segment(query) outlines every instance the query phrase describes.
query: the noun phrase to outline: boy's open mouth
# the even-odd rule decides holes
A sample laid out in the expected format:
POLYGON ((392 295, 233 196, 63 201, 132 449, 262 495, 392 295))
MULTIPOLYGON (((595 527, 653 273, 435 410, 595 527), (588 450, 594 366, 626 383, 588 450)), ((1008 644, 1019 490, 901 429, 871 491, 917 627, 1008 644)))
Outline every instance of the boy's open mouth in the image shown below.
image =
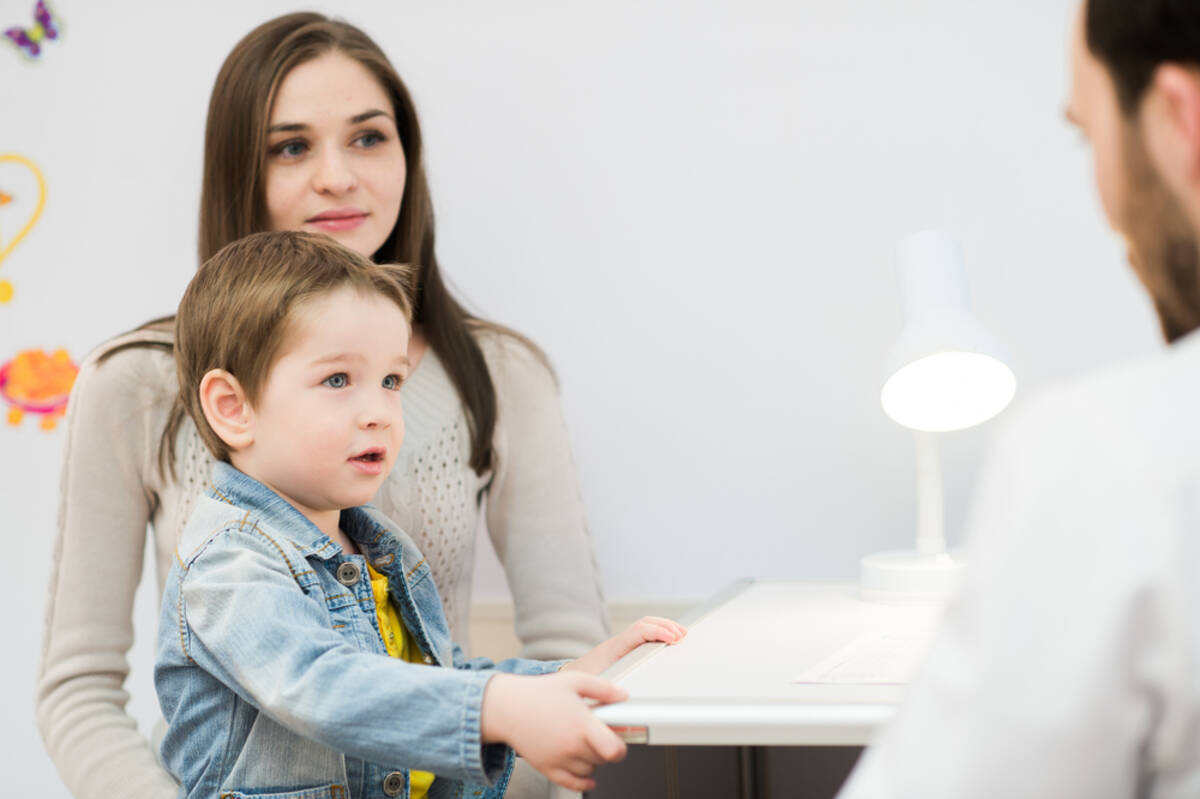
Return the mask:
POLYGON ((380 449, 371 449, 353 457, 351 460, 365 462, 378 462, 384 460, 384 450, 380 449))

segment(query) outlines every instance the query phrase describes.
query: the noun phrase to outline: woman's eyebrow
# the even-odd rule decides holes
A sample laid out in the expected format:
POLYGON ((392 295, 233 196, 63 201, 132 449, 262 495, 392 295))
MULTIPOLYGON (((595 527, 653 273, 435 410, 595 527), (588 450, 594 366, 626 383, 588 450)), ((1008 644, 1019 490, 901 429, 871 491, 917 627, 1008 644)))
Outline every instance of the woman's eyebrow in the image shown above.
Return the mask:
MULTIPOLYGON (((356 125, 377 116, 384 116, 392 119, 391 115, 384 111, 379 109, 370 109, 348 118, 348 123, 352 125, 356 125)), ((272 125, 268 127, 268 134, 279 132, 294 132, 308 129, 310 126, 305 123, 296 123, 286 122, 272 125)))
POLYGON ((268 134, 279 132, 294 132, 308 129, 309 125, 302 123, 280 123, 278 124, 272 125, 267 129, 268 134))
POLYGON ((348 120, 350 124, 355 125, 377 116, 384 116, 390 119, 393 117, 383 110, 375 109, 370 109, 352 117, 348 120))

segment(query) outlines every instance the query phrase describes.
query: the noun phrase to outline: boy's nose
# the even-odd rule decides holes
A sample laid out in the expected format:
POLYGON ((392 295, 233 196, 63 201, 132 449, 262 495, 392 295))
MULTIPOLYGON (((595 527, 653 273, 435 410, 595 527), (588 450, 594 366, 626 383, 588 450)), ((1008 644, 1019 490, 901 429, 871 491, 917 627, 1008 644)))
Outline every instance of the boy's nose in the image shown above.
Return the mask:
POLYGON ((369 396, 365 397, 359 413, 359 423, 365 429, 388 428, 402 421, 401 410, 398 400, 392 392, 386 392, 382 397, 373 393, 369 396))
POLYGON ((361 426, 367 429, 375 429, 380 428, 385 429, 392 426, 392 419, 387 415, 368 411, 363 414, 361 418, 361 426))

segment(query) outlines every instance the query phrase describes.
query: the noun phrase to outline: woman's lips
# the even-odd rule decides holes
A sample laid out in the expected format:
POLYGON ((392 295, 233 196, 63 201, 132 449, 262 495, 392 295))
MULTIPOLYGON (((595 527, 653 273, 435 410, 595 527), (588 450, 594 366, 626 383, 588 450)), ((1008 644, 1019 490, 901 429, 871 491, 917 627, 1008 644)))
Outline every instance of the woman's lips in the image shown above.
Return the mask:
POLYGON ((308 219, 305 223, 327 232, 337 232, 349 230, 356 228, 362 224, 368 216, 366 212, 355 209, 337 209, 330 211, 324 212, 308 219))

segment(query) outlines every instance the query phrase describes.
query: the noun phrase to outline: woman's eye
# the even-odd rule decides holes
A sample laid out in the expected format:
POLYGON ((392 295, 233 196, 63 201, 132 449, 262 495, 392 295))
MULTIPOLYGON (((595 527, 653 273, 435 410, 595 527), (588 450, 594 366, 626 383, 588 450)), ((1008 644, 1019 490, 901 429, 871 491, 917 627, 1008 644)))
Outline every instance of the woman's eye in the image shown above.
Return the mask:
POLYGON ((385 140, 383 135, 375 131, 368 131, 360 135, 355 141, 362 147, 370 148, 375 146, 385 140))
POLYGON ((392 374, 385 377, 382 382, 383 388, 390 390, 399 390, 403 379, 398 375, 392 374))
POLYGON ((332 388, 342 388, 348 385, 348 376, 344 373, 336 373, 328 377, 321 383, 332 388))
POLYGON ((303 155, 307 151, 307 146, 305 142, 297 140, 289 140, 273 148, 273 153, 288 158, 297 158, 303 155))

